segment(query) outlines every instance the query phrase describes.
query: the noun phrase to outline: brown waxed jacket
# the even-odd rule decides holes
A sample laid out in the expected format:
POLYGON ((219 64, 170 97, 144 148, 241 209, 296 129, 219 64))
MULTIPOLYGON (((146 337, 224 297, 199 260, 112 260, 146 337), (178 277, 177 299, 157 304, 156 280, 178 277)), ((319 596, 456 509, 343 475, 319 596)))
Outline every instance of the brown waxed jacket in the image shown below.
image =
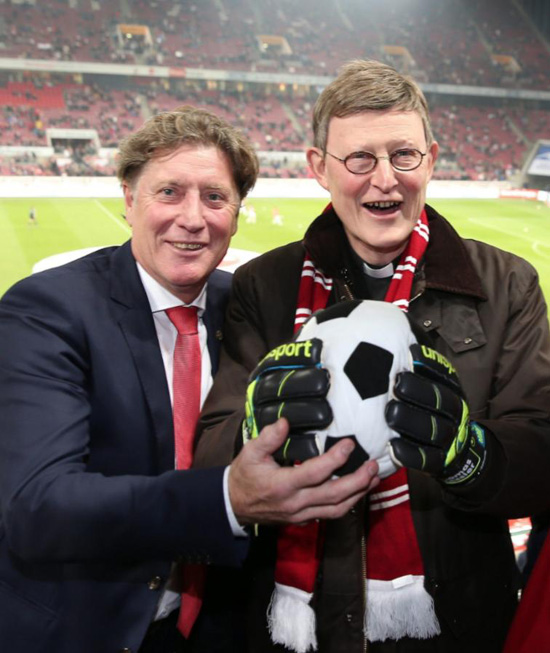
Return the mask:
MULTIPOLYGON (((548 508, 550 492, 550 345, 546 307, 533 267, 517 256, 476 241, 461 239, 446 220, 429 207, 430 244, 415 276, 409 314, 417 332, 423 333, 429 344, 449 358, 458 371, 473 418, 486 427, 492 453, 490 466, 483 478, 460 490, 444 491, 437 481, 419 472, 409 471, 411 508, 425 568, 426 588, 433 596, 442 634, 428 641, 416 640, 367 644, 373 653, 462 652, 498 653, 517 601, 518 575, 507 527, 507 518, 536 513, 548 508)), ((352 297, 365 298, 361 277, 340 222, 332 211, 319 217, 309 229, 302 243, 290 243, 252 261, 236 271, 227 317, 220 369, 200 421, 195 463, 198 467, 229 462, 239 443, 247 376, 263 355, 291 337, 305 247, 319 268, 335 282, 328 304, 352 297)), ((359 653, 365 650, 363 631, 364 593, 361 575, 361 539, 365 529, 364 506, 359 506, 345 517, 328 523, 323 560, 314 597, 320 653, 359 653)), ((248 604, 247 632, 250 653, 287 650, 270 644, 265 624, 265 614, 272 589, 276 530, 261 527, 243 578, 243 595, 248 604)))

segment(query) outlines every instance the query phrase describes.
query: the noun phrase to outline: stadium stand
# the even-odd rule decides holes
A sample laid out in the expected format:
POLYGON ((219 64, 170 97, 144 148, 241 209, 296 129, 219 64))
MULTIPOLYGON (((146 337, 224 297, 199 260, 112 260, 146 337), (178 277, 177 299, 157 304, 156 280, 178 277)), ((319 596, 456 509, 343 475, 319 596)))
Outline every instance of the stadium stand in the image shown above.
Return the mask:
POLYGON ((440 164, 435 178, 459 178, 483 181, 508 179, 516 173, 521 166, 525 144, 511 125, 512 118, 502 108, 490 111, 486 108, 476 107, 452 107, 437 107, 432 110, 433 126, 435 136, 441 146, 440 164))
POLYGON ((120 139, 150 115, 186 102, 214 109, 245 130, 261 153, 263 176, 308 175, 302 152, 310 140, 311 108, 320 89, 343 62, 356 56, 383 59, 422 82, 432 107, 435 134, 441 145, 441 160, 436 173, 437 178, 487 180, 513 178, 536 139, 550 139, 549 42, 532 17, 537 8, 536 0, 502 0, 496 12, 493 0, 330 0, 278 0, 204 0, 198 3, 169 0, 115 0, 105 3, 94 0, 53 0, 45 4, 34 0, 0 2, 0 142, 4 156, 1 174, 59 174, 111 174, 113 169, 113 153, 120 139), (113 68, 121 64, 128 66, 126 75, 113 68), (77 64, 72 71, 61 64, 77 64))
POLYGON ((503 1, 496 12, 493 0, 380 0, 325 1, 321 6, 318 0, 281 0, 277 3, 247 0, 204 0, 199 3, 179 3, 169 0, 100 3, 88 0, 53 0, 47 3, 29 2, 23 4, 7 2, 0 4, 0 22, 3 26, 2 56, 32 59, 138 63, 237 70, 285 70, 295 73, 333 75, 342 61, 356 57, 386 58, 399 65, 412 67, 432 82, 488 85, 512 82, 522 88, 545 88, 550 57, 547 44, 518 2, 503 1), (122 32, 119 25, 141 25, 144 29, 138 33, 122 32), (493 60, 494 54, 510 58, 509 62, 493 60), (266 40, 265 35, 277 36, 280 41, 266 40))

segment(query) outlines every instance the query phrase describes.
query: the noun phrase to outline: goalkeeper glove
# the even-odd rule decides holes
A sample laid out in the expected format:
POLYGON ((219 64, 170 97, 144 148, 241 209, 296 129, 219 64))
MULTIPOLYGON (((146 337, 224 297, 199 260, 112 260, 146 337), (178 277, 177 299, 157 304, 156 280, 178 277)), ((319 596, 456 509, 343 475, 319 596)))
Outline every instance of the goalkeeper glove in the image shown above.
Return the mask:
POLYGON ((243 424, 243 437, 245 442, 258 436, 263 427, 284 416, 288 421, 290 428, 289 436, 284 444, 274 455, 275 460, 281 464, 294 464, 320 454, 314 431, 325 428, 332 420, 332 412, 326 398, 330 385, 329 372, 321 366, 322 341, 316 338, 308 340, 280 345, 265 356, 249 377, 245 408, 245 420, 243 424))
POLYGON ((393 456, 397 463, 409 468, 414 468, 432 475, 448 485, 464 484, 478 477, 483 471, 487 463, 487 455, 485 431, 480 425, 470 420, 468 408, 455 369, 445 357, 429 347, 415 344, 410 346, 415 370, 397 375, 394 390, 395 398, 386 405, 386 419, 390 427, 402 436, 390 441, 393 456))

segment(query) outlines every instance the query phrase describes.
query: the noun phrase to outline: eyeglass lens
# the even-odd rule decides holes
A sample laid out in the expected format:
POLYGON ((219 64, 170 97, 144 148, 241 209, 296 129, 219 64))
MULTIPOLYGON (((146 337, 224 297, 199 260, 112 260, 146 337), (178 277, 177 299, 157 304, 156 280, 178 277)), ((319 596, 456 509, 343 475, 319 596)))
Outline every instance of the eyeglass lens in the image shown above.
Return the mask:
MULTIPOLYGON (((423 158, 424 154, 415 149, 403 149, 393 152, 389 157, 390 163, 396 170, 412 170, 419 166, 423 158)), ((389 158, 387 157, 377 157, 369 152, 354 152, 344 159, 345 166, 352 172, 359 173, 369 172, 375 167, 379 158, 389 158)))

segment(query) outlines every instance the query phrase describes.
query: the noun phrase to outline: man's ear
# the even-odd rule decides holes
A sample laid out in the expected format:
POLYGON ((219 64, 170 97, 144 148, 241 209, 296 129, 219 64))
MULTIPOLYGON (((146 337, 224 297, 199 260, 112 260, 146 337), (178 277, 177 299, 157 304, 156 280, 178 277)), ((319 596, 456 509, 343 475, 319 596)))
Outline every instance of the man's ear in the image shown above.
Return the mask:
POLYGON ((431 179, 437 159, 439 151, 439 146, 437 142, 433 141, 428 151, 429 160, 428 161, 428 167, 429 165, 428 172, 429 176, 428 179, 431 179))
POLYGON ((311 147, 306 150, 306 157, 311 170, 317 181, 325 190, 329 190, 326 175, 326 167, 325 158, 321 150, 315 147, 311 147))
POLYGON ((133 194, 132 190, 129 184, 125 180, 122 185, 125 207, 125 217, 127 221, 130 226, 132 223, 133 194))

